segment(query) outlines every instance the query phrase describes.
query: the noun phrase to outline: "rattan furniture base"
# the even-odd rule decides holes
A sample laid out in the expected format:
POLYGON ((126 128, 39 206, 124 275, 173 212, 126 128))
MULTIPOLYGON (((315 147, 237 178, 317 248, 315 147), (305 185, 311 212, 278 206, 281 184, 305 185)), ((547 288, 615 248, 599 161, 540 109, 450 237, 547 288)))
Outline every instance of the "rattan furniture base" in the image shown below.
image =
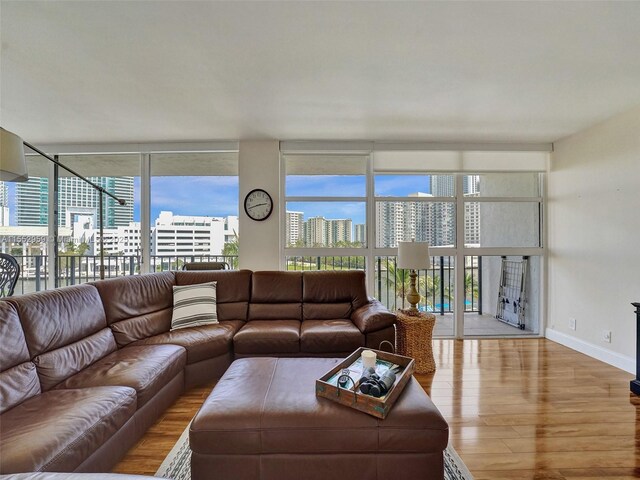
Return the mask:
POLYGON ((436 366, 433 353, 432 342, 433 329, 435 324, 435 315, 428 313, 420 312, 416 314, 411 314, 405 310, 398 310, 396 313, 397 317, 396 330, 397 334, 396 343, 396 350, 399 355, 411 357, 415 359, 416 369, 416 373, 432 373, 436 371, 436 366))

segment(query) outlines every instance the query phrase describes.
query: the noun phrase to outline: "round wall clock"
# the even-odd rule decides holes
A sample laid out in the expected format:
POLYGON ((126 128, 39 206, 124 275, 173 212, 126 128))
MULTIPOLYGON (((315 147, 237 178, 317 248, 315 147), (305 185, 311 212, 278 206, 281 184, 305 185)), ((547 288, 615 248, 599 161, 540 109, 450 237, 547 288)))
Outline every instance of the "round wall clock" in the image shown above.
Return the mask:
POLYGON ((244 208, 247 215, 252 219, 258 221, 266 220, 272 212, 273 208, 273 202, 271 196, 265 191, 261 189, 254 189, 247 194, 244 201, 244 208))

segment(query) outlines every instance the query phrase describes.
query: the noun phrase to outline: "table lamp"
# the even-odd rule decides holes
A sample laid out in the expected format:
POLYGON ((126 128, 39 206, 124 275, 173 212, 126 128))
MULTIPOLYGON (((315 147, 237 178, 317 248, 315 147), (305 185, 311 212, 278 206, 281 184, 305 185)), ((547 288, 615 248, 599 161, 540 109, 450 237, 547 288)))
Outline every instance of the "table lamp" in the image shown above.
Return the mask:
POLYGON ((411 305, 407 312, 410 314, 418 314, 417 304, 420 302, 420 296, 416 289, 416 279, 417 275, 416 270, 427 269, 430 267, 429 245, 427 242, 417 242, 413 241, 409 242, 398 242, 397 268, 410 269, 410 289, 406 296, 407 300, 411 305))

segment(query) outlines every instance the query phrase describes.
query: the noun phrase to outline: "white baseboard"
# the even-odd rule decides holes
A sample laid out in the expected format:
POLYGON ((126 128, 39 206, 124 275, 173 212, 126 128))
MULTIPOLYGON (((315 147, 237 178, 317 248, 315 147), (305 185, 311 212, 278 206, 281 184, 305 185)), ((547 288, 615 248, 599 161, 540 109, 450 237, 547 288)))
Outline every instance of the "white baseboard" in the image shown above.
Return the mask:
POLYGON ((628 357, 585 341, 576 338, 553 329, 547 328, 545 331, 545 337, 548 339, 589 356, 635 375, 636 363, 636 359, 632 357, 628 357))

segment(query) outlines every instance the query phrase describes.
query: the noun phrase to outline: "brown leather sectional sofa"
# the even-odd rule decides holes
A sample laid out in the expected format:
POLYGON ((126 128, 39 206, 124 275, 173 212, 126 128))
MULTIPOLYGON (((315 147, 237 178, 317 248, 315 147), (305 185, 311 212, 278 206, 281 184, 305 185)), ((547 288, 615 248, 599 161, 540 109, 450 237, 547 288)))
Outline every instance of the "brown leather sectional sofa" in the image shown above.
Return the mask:
POLYGON ((363 344, 377 349, 383 340, 393 341, 395 316, 375 300, 367 297, 363 272, 257 272, 241 271, 183 271, 126 277, 25 295, 0 301, 0 473, 39 471, 108 472, 184 389, 220 377, 235 358, 251 356, 344 356, 363 344), (198 284, 217 280, 218 324, 170 331, 174 285, 198 284))

